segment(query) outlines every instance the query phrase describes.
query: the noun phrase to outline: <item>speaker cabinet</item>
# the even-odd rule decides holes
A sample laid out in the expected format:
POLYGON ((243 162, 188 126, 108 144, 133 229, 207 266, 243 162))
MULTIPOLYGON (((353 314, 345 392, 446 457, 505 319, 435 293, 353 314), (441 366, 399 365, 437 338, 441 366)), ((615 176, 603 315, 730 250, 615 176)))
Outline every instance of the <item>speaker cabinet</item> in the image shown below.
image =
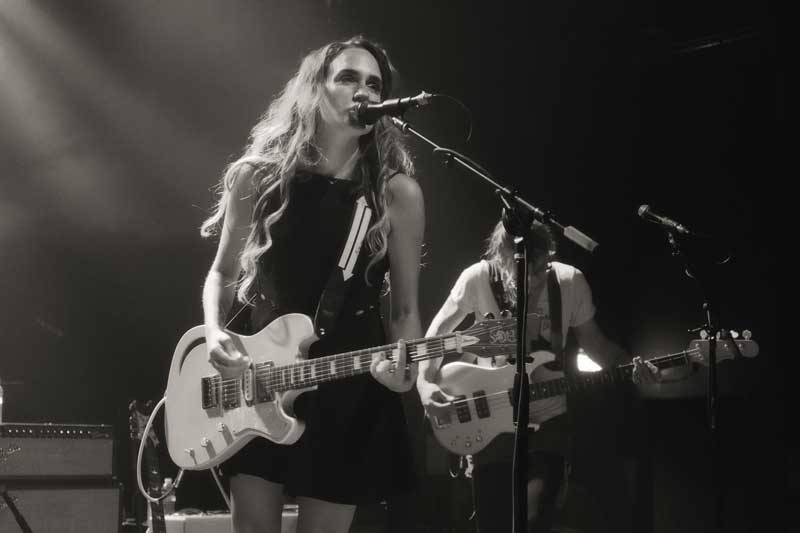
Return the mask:
MULTIPOLYGON (((34 533, 114 533, 120 531, 121 519, 120 499, 121 493, 119 486, 112 487, 22 488, 7 487, 8 494, 34 533)), ((1 498, 0 501, 0 532, 10 532, 21 531, 12 512, 1 498)))

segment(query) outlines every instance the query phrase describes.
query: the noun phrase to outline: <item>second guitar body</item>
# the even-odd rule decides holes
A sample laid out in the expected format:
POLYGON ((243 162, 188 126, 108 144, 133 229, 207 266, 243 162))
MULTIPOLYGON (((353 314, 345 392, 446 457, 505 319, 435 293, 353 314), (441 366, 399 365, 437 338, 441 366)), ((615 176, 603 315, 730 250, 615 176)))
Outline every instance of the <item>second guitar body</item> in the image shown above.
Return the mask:
MULTIPOLYGON (((443 416, 430 417, 430 423, 435 437, 442 446, 454 453, 461 455, 471 455, 479 452, 501 433, 510 433, 515 431, 512 393, 516 369, 514 365, 490 368, 462 362, 455 362, 442 366, 439 376, 439 384, 442 390, 456 398, 443 416)), ((598 386, 630 382, 633 365, 629 363, 596 372, 581 373, 573 378, 565 377, 536 382, 531 381, 530 387, 531 401, 582 391, 598 386)), ((709 340, 697 340, 691 342, 686 351, 653 358, 648 361, 661 369, 692 362, 708 366, 709 340)), ((719 340, 716 345, 717 361, 756 357, 759 345, 747 338, 736 340, 719 340)), ((534 360, 526 365, 529 376, 538 367, 555 359, 555 354, 543 350, 529 354, 534 360)))

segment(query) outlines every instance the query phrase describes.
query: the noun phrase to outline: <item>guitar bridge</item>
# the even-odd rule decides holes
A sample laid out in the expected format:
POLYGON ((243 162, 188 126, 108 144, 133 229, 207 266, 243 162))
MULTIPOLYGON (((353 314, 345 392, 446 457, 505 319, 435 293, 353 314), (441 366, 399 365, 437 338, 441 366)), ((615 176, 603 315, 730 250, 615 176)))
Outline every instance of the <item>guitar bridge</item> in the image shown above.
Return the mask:
POLYGON ((201 377, 201 398, 202 408, 205 410, 219 407, 221 378, 218 374, 217 376, 201 377))
POLYGON ((437 428, 444 428, 450 426, 452 422, 452 419, 449 413, 439 416, 434 416, 437 428))

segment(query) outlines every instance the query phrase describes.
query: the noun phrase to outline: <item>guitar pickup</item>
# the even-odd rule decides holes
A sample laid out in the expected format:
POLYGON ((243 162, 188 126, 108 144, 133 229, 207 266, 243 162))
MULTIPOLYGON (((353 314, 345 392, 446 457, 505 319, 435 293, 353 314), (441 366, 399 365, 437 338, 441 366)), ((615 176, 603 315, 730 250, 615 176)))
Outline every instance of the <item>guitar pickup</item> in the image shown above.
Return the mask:
POLYGON ((486 394, 485 390, 478 390, 473 393, 473 397, 476 411, 478 418, 482 419, 487 418, 491 416, 488 400, 486 394))
POLYGON ((456 397, 452 404, 455 406, 457 417, 460 423, 465 423, 471 421, 472 417, 470 412, 468 403, 466 400, 466 396, 462 395, 456 397))
POLYGON ((218 375, 201 378, 201 398, 202 408, 205 410, 215 408, 219 406, 221 377, 218 375))
POLYGON ((272 373, 270 369, 274 367, 274 362, 257 363, 255 367, 256 403, 260 403, 269 402, 274 400, 274 393, 269 389, 268 385, 272 378, 272 373))

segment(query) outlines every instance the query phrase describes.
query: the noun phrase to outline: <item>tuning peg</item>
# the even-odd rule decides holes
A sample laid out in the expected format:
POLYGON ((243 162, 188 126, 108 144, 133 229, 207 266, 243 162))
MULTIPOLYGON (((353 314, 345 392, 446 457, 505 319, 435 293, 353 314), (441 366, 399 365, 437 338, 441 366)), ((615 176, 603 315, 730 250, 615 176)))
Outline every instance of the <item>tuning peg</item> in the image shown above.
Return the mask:
POLYGON ((740 336, 738 332, 734 330, 730 330, 729 332, 732 339, 736 339, 740 336))
POLYGON ((745 340, 750 340, 752 336, 752 332, 749 330, 745 329, 744 331, 743 329, 742 335, 745 340))

